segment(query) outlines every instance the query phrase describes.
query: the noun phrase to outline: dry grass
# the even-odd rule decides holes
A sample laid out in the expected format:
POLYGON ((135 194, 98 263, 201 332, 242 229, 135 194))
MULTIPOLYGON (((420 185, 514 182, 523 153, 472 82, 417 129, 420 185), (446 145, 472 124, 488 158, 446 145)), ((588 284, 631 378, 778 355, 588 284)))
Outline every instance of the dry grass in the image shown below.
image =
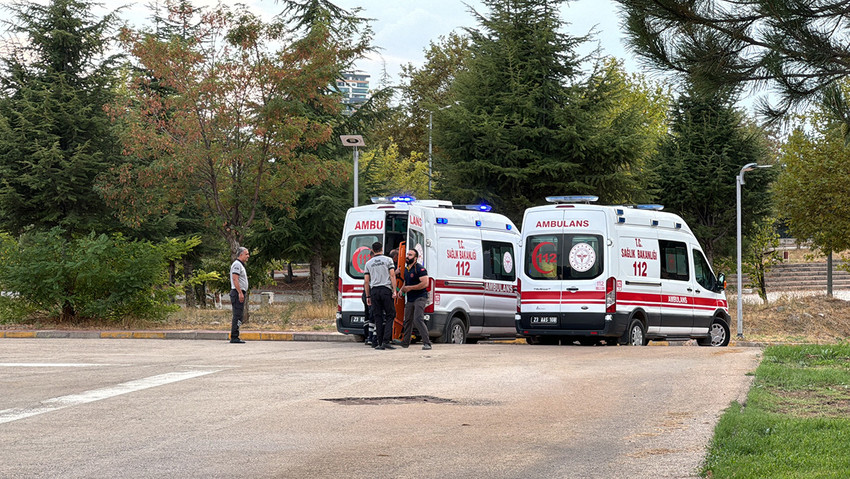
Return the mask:
MULTIPOLYGON (((29 322, 8 324, 0 327, 6 329, 84 329, 112 329, 145 330, 151 329, 164 330, 230 330, 231 316, 231 309, 191 309, 183 308, 179 311, 171 314, 163 321, 149 321, 128 319, 119 323, 103 321, 86 321, 71 323, 62 323, 40 318, 29 322)), ((289 302, 270 305, 262 307, 252 304, 249 315, 249 321, 242 325, 243 330, 300 331, 336 331, 335 316, 337 308, 336 303, 289 302)))
MULTIPOLYGON (((824 294, 801 297, 784 296, 768 304, 743 304, 743 327, 745 339, 757 341, 815 343, 831 343, 848 340, 850 336, 850 302, 841 299, 829 298, 824 294)), ((732 331, 733 337, 736 333, 736 303, 730 300, 730 314, 733 318, 732 331)))
MULTIPOLYGON (((270 305, 257 308, 252 307, 249 313, 249 320, 243 324, 243 329, 248 330, 320 331, 336 331, 335 316, 337 308, 336 303, 291 302, 270 305)), ((203 310, 199 309, 191 310, 185 308, 180 311, 172 314, 160 328, 177 329, 194 329, 229 330, 231 321, 231 311, 227 309, 218 310, 214 309, 203 310)))

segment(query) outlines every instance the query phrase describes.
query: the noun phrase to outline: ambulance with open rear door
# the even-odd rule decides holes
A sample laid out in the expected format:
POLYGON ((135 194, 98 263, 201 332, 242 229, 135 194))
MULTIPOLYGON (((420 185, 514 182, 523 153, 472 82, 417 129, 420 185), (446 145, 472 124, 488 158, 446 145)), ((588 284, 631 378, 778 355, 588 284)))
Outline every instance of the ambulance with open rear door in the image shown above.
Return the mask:
MULTIPOLYGON (((429 298, 425 313, 428 334, 438 342, 465 343, 487 338, 517 337, 514 319, 516 308, 516 260, 520 232, 508 217, 490 211, 486 206, 454 206, 451 202, 436 200, 416 200, 410 197, 399 196, 390 198, 373 198, 374 204, 351 208, 347 213, 341 243, 340 268, 338 280, 338 297, 337 328, 340 333, 362 336, 365 317, 361 297, 363 290, 364 265, 369 258, 371 245, 375 242, 382 242, 385 254, 394 249, 399 249, 399 260, 403 266, 405 248, 415 248, 419 253, 419 259, 429 273, 429 298)), ((403 319, 397 314, 397 327, 403 319)))

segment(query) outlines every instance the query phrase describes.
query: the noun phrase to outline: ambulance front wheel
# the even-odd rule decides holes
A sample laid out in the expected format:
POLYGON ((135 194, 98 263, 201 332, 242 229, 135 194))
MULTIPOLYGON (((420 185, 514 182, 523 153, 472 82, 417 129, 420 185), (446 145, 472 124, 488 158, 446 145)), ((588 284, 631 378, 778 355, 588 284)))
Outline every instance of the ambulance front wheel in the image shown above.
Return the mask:
POLYGON ((646 337, 645 328, 643 322, 639 319, 635 318, 632 321, 627 331, 627 339, 626 344, 633 346, 644 346, 648 344, 648 340, 646 337))
POLYGON ((710 336, 706 338, 698 339, 697 343, 701 346, 726 347, 730 340, 730 329, 726 322, 721 318, 715 317, 709 330, 710 336))
POLYGON ((462 320, 455 315, 449 322, 446 332, 446 342, 453 344, 463 344, 466 340, 466 329, 462 320))

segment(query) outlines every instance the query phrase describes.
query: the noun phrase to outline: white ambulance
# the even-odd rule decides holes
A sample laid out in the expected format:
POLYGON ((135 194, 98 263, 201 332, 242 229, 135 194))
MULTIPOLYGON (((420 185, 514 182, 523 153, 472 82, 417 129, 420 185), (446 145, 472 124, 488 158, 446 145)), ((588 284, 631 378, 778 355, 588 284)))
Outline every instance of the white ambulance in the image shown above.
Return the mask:
POLYGON ((523 250, 518 285, 516 324, 517 332, 533 344, 582 343, 645 345, 651 339, 696 339, 700 345, 726 346, 730 338, 730 318, 724 290, 725 275, 716 278, 689 226, 677 215, 660 211, 661 205, 607 206, 590 204, 598 197, 579 196, 575 197, 548 197, 549 205, 530 208, 524 214, 521 246, 523 250))
POLYGON ((516 337, 514 318, 516 307, 516 257, 520 233, 508 217, 489 211, 489 207, 471 209, 453 206, 451 202, 436 200, 417 201, 410 197, 373 198, 373 204, 348 209, 342 236, 338 288, 337 330, 342 333, 362 336, 365 317, 362 301, 364 266, 369 257, 371 245, 375 242, 383 243, 385 254, 401 246, 419 251, 419 259, 429 274, 429 301, 425 311, 425 321, 429 329, 429 335, 438 342, 462 343, 495 337, 516 337))

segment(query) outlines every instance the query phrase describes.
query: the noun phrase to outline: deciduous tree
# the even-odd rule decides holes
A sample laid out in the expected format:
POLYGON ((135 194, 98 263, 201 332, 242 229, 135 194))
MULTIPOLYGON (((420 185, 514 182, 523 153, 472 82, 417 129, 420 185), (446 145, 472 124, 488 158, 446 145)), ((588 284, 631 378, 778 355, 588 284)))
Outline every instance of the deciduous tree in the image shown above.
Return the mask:
MULTIPOLYGON (((139 65, 142 73, 134 75, 126 96, 112 107, 111 114, 125 126, 123 139, 126 154, 149 161, 116 169, 110 182, 101 189, 109 201, 120 210, 125 221, 138 222, 147 215, 180 206, 182 202, 198 198, 209 224, 229 243, 233 255, 266 204, 290 209, 302 190, 336 173, 335 164, 323 161, 313 152, 315 147, 331 140, 332 127, 316 117, 315 111, 339 111, 337 98, 326 93, 336 78, 341 46, 335 43, 327 25, 321 23, 297 37, 279 24, 266 24, 243 7, 229 8, 221 5, 200 15, 198 26, 189 39, 177 35, 166 41, 150 31, 125 31, 121 38, 139 65), (174 92, 167 94, 150 87, 152 80, 174 92)), ((166 3, 170 10, 180 12, 175 2, 166 3)))

